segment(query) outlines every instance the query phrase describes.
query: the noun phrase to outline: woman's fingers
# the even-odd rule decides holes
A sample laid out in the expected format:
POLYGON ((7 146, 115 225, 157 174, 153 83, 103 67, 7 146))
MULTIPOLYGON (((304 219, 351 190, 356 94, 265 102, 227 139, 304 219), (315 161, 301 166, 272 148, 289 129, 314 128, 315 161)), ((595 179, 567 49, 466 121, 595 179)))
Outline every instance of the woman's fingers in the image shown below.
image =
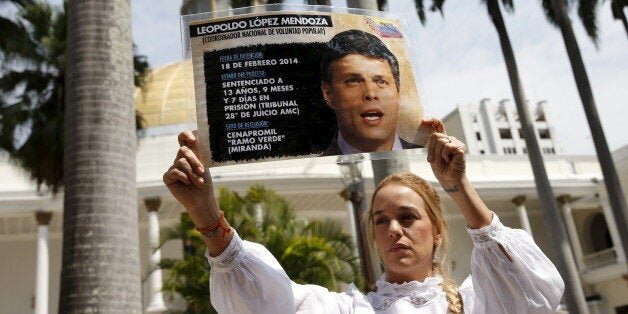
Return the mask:
POLYGON ((452 136, 448 136, 445 143, 444 144, 441 154, 442 158, 446 160, 444 161, 450 162, 452 158, 452 155, 458 154, 459 152, 459 147, 462 143, 452 136))
POLYGON ((178 141, 180 146, 186 146, 192 148, 190 149, 195 149, 196 143, 196 136, 192 131, 186 130, 185 130, 178 135, 178 141))
POLYGON ((434 118, 430 118, 428 119, 423 119, 420 124, 415 137, 414 142, 422 145, 425 147, 429 147, 429 142, 430 136, 434 133, 445 133, 444 125, 441 120, 434 118))
POLYGON ((428 118, 430 119, 425 119, 421 121, 421 125, 425 130, 430 132, 431 133, 445 133, 445 129, 444 124, 440 119, 432 118, 428 118))
POLYGON ((461 154, 465 154, 465 145, 460 141, 454 137, 441 133, 433 133, 430 137, 427 145, 428 147, 428 162, 433 163, 433 165, 440 168, 451 161, 455 155, 461 154))
POLYGON ((187 185, 193 184, 200 187, 206 182, 203 176, 205 173, 205 169, 195 151, 196 143, 196 136, 192 131, 187 130, 179 134, 178 141, 180 146, 173 164, 170 168, 164 175, 163 179, 165 184, 169 186, 179 181, 187 185))
POLYGON ((181 146, 178 151, 175 160, 175 162, 182 158, 185 158, 189 164, 191 169, 193 169, 195 173, 202 176, 206 170, 196 154, 193 150, 186 146, 181 146))
POLYGON ((442 150, 442 146, 441 139, 446 138, 446 135, 442 133, 432 133, 429 138, 427 143, 428 153, 428 162, 434 162, 439 163, 440 153, 442 150))
POLYGON ((190 185, 191 183, 186 173, 179 169, 174 166, 171 166, 169 170, 164 174, 163 179, 165 185, 169 187, 170 186, 178 182, 182 182, 186 185, 190 185))
POLYGON ((204 181, 203 177, 195 172, 196 171, 192 169, 192 167, 186 158, 180 158, 175 162, 174 166, 178 169, 186 173, 189 179, 191 179, 195 185, 200 186, 204 181))

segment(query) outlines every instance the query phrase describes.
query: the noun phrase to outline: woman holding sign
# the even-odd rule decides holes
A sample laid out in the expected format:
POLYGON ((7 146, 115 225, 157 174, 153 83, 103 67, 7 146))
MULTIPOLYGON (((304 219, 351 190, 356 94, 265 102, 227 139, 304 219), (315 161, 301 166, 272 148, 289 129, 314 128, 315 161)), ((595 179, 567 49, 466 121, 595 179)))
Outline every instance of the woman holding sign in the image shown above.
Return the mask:
POLYGON ((454 201, 466 220, 468 232, 473 240, 472 275, 459 286, 452 281, 445 263, 448 245, 448 233, 438 194, 425 180, 408 173, 395 174, 383 180, 375 190, 366 221, 374 249, 378 253, 386 273, 376 282, 377 290, 364 295, 352 285, 345 293, 331 292, 321 286, 296 284, 290 280, 275 258, 261 245, 242 240, 226 221, 214 196, 210 175, 198 158, 196 136, 187 130, 179 135, 180 148, 174 164, 164 175, 164 182, 171 192, 184 206, 199 231, 203 233, 208 249, 206 255, 211 266, 210 288, 212 304, 221 313, 449 313, 546 313, 555 312, 565 287, 555 267, 541 251, 526 232, 505 227, 496 215, 488 209, 466 177, 465 144, 445 134, 441 122, 437 120, 424 120, 423 125, 434 131, 427 140, 428 155, 427 160, 440 184, 454 201))

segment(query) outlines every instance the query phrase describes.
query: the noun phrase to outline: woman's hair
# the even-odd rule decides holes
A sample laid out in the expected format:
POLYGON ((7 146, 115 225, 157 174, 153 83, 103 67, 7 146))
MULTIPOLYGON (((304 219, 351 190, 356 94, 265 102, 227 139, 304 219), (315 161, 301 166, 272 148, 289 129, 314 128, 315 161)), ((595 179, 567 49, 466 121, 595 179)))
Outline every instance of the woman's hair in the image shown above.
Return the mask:
POLYGON ((436 274, 443 276, 443 282, 441 285, 446 294, 449 305, 449 310, 453 313, 462 313, 462 300, 458 292, 458 286, 452 278, 450 272, 451 266, 448 257, 449 242, 448 227, 443 215, 440 198, 437 192, 428 182, 416 175, 409 173, 396 173, 387 177, 379 183, 374 192, 371 201, 371 205, 364 219, 366 221, 368 242, 373 260, 381 263, 381 259, 375 246, 373 214, 373 201, 381 188, 388 185, 397 185, 407 187, 411 189, 419 195, 424 201, 426 205, 425 210, 434 228, 441 238, 440 246, 434 245, 432 253, 433 260, 432 265, 432 271, 436 274))

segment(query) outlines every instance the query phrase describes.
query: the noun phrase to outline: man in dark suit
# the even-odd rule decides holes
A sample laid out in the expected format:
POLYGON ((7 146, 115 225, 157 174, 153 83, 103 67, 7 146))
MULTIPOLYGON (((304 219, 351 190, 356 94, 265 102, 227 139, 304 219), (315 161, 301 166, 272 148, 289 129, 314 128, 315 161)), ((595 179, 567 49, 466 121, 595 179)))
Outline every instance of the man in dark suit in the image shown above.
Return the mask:
POLYGON ((327 105, 335 112, 338 125, 338 132, 322 156, 368 152, 373 152, 422 147, 400 139, 396 131, 400 102, 399 65, 397 59, 377 36, 358 30, 348 30, 335 35, 327 44, 321 64, 322 92, 327 105))

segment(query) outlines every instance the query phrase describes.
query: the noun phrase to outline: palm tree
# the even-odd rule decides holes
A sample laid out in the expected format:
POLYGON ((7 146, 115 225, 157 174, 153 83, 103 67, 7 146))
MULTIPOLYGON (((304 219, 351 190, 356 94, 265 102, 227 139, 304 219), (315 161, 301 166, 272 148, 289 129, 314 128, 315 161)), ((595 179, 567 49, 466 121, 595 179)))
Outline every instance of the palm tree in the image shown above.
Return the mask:
POLYGON ((101 1, 97 0, 74 0, 69 2, 68 11, 66 81, 64 148, 65 183, 64 206, 63 245, 59 313, 85 313, 89 312, 118 313, 142 313, 142 303, 135 168, 136 139, 133 94, 133 47, 131 35, 130 0, 101 1))
MULTIPOLYGON (((617 223, 618 231, 621 239, 628 239, 628 220, 626 203, 616 170, 599 117, 585 66, 582 58, 577 40, 573 31, 564 1, 548 0, 543 0, 542 5, 546 16, 551 23, 559 28, 562 34, 574 77, 584 109, 598 157, 614 218, 617 223)), ((590 38, 597 44, 596 8, 598 0, 579 0, 578 12, 590 38)), ((622 241, 624 255, 628 254, 628 241, 622 241)), ((627 2, 623 1, 613 1, 617 7, 625 6, 627 2)))
MULTIPOLYGON (((234 191, 223 188, 219 190, 219 203, 227 218, 243 239, 260 243, 266 247, 280 263, 290 278, 297 283, 321 285, 331 290, 340 290, 340 283, 355 282, 358 286, 362 286, 357 259, 353 255, 353 244, 350 236, 343 232, 340 222, 330 220, 309 222, 297 218, 291 206, 284 198, 260 185, 251 186, 244 198, 234 191)), ((204 313, 213 311, 209 299, 207 288, 209 284, 209 267, 204 256, 205 247, 200 234, 194 231, 194 225, 186 214, 182 214, 180 223, 175 227, 162 231, 161 246, 172 239, 181 239, 184 243, 183 259, 164 259, 159 266, 170 271, 163 288, 173 295, 180 295, 187 303, 187 313, 204 313)))
MULTIPOLYGON (((425 5, 423 0, 414 0, 416 12, 422 24, 425 24, 427 19, 425 12, 425 5)), ((443 14, 442 10, 445 0, 432 0, 432 4, 429 9, 433 12, 438 11, 443 14)), ((387 0, 376 0, 378 10, 384 11, 387 6, 388 2, 387 0)))
MULTIPOLYGON (((43 185, 54 194, 63 186, 63 135, 66 63, 67 22, 66 3, 61 7, 55 7, 43 1, 27 0, 2 0, 17 8, 17 14, 13 17, 0 16, 0 60, 4 60, 0 66, 0 149, 8 152, 12 161, 25 170, 36 183, 39 190, 43 185)), ((135 86, 146 87, 145 77, 149 66, 145 56, 134 54, 135 86)), ((141 129, 143 120, 137 112, 137 128, 141 129)))
MULTIPOLYGON (((564 279, 566 287, 566 298, 569 310, 578 313, 584 313, 588 312, 578 273, 570 246, 568 245, 565 228, 545 168, 529 110, 527 106, 514 54, 502 15, 498 0, 483 0, 487 7, 488 12, 498 34, 508 73, 519 117, 536 183, 537 190, 544 212, 546 226, 550 234, 551 244, 557 266, 564 279)), ((507 11, 514 11, 513 0, 501 0, 507 11)))
POLYGON ((611 0, 611 6, 612 14, 615 19, 621 20, 625 28, 627 34, 628 36, 628 22, 625 14, 623 10, 624 10, 625 7, 628 7, 628 0, 611 0))

